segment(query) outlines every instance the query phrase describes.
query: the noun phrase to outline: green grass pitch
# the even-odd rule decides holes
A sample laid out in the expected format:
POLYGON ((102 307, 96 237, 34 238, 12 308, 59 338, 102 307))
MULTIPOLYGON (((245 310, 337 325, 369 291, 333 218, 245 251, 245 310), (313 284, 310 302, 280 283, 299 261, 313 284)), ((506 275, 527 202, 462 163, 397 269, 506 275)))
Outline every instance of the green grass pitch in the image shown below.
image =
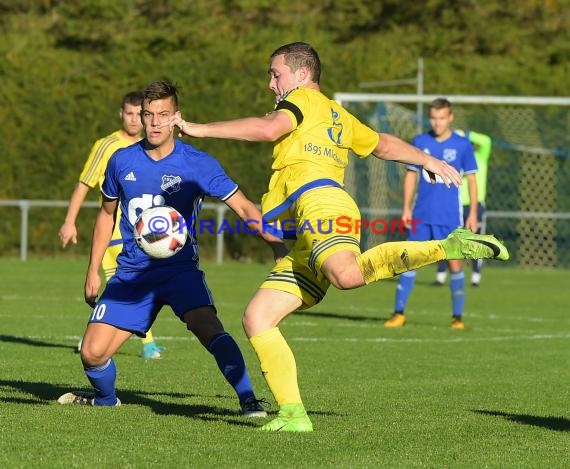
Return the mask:
MULTIPOLYGON (((233 391, 224 381, 212 358, 166 307, 152 329, 160 343, 168 347, 163 359, 146 361, 138 357, 141 342, 132 338, 116 356, 120 408, 88 408, 57 405, 56 398, 69 390, 89 388, 78 357, 74 351, 90 311, 82 299, 86 260, 59 259, 20 261, 3 259, 0 264, 0 467, 170 468, 180 467, 285 468, 446 467, 545 468, 568 467, 570 442, 570 317, 568 307, 569 271, 527 271, 486 264, 480 288, 467 287, 465 331, 450 330, 450 289, 431 286, 434 268, 422 269, 408 307, 408 326, 395 330, 383 328, 383 322, 392 312, 396 281, 386 281, 358 290, 341 292, 331 289, 324 301, 314 309, 292 315, 280 326, 296 355, 301 391, 316 430, 311 434, 267 434, 256 429, 264 421, 241 418, 233 391)), ((241 346, 258 395, 271 401, 270 413, 278 410, 260 374, 257 360, 240 327, 243 308, 270 266, 229 263, 222 266, 203 265, 223 322, 241 346)))

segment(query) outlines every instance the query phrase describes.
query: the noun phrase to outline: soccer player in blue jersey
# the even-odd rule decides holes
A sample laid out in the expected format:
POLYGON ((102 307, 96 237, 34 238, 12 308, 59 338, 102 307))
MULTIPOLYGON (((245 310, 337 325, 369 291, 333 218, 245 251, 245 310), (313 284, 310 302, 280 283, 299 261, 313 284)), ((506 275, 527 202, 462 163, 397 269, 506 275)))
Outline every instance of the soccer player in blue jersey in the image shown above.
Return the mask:
POLYGON ((241 351, 218 317, 212 296, 199 265, 197 240, 193 235, 177 254, 168 259, 152 259, 137 246, 132 233, 136 217, 147 207, 166 205, 176 208, 188 222, 196 219, 205 195, 223 200, 253 231, 258 230, 265 241, 270 245, 277 261, 287 252, 282 240, 262 230, 260 212, 228 176, 213 157, 175 138, 171 129, 159 125, 178 113, 177 88, 169 81, 156 81, 145 90, 141 114, 145 136, 143 140, 117 152, 109 160, 102 189, 103 201, 94 227, 90 259, 85 282, 85 301, 94 308, 84 335, 81 356, 86 375, 94 389, 94 395, 75 392, 66 393, 57 400, 62 404, 77 404, 103 406, 120 405, 115 388, 116 371, 113 355, 133 333, 143 338, 163 306, 169 305, 180 319, 214 357, 220 370, 237 394, 243 416, 264 417, 266 413, 253 391, 241 351), (98 269, 112 233, 115 212, 120 205, 121 211, 120 226, 124 249, 117 258, 117 270, 98 299, 101 282, 98 269))
MULTIPOLYGON (((485 227, 483 224, 483 218, 486 207, 487 181, 488 167, 492 149, 492 141, 491 137, 482 133, 474 131, 465 131, 458 129, 455 132, 469 139, 474 148, 474 153, 478 168, 476 175, 478 200, 477 209, 478 228, 477 233, 485 233, 485 227)), ((461 196, 461 202, 463 206, 463 218, 465 223, 469 216, 471 207, 468 187, 465 176, 460 190, 461 196)), ((472 260, 471 285, 477 287, 481 283, 482 273, 481 275, 483 261, 482 259, 472 260)), ((447 262, 441 260, 437 265, 437 269, 435 285, 440 286, 444 284, 447 277, 447 262)))
MULTIPOLYGON (((409 232, 408 241, 443 240, 453 231, 464 224, 466 228, 476 232, 478 228, 477 213, 477 186, 475 176, 477 166, 472 145, 469 140, 452 131, 453 114, 451 104, 447 99, 439 98, 432 101, 429 107, 430 132, 416 136, 412 142, 414 146, 440 160, 445 161, 465 175, 471 203, 468 218, 463 222, 459 191, 456 187, 446 188, 442 180, 437 180, 434 185, 426 172, 416 165, 409 165, 403 181, 403 203, 402 220, 422 220, 409 232)), ((462 317, 465 299, 464 273, 462 260, 448 259, 452 305, 452 316, 451 327, 455 329, 465 329, 462 317)), ((385 322, 385 327, 403 327, 407 321, 404 311, 416 279, 416 270, 401 273, 396 291, 395 310, 391 318, 385 322)))
MULTIPOLYGON (((122 128, 96 141, 93 146, 71 197, 65 219, 58 233, 64 249, 70 240, 73 244, 77 244, 77 232, 76 221, 83 202, 89 190, 103 183, 105 172, 108 161, 115 151, 135 143, 141 139, 142 124, 140 118, 142 91, 134 91, 126 94, 123 98, 119 113, 122 123, 122 128)), ((117 223, 101 264, 105 276, 107 280, 115 273, 117 265, 116 258, 122 249, 121 234, 117 223)), ((165 348, 156 344, 151 329, 142 340, 142 349, 141 354, 142 358, 154 359, 161 358, 161 353, 165 348)), ((81 348, 80 340, 77 350, 81 348)), ((119 211, 116 219, 120 217, 119 211)))
POLYGON ((201 124, 186 122, 176 115, 163 125, 178 127, 182 133, 195 137, 207 137, 274 142, 272 175, 268 191, 262 199, 262 210, 265 221, 279 223, 293 220, 296 240, 290 252, 274 267, 246 307, 243 322, 245 331, 259 359, 263 375, 279 406, 277 417, 261 427, 263 431, 308 432, 314 429, 300 396, 295 357, 278 327, 281 321, 296 310, 309 308, 322 300, 331 284, 340 289, 352 289, 445 259, 480 258, 508 259, 507 249, 492 236, 475 235, 468 230, 458 230, 442 241, 383 243, 364 252, 360 250, 359 210, 354 201, 343 189, 344 173, 350 150, 363 159, 373 153, 379 159, 422 165, 434 182, 437 175, 446 185, 460 185, 461 178, 457 170, 446 162, 425 153, 394 136, 374 131, 320 91, 321 64, 318 54, 309 44, 297 42, 281 46, 272 53, 269 71, 269 87, 276 97, 275 109, 264 116, 201 124), (351 229, 347 231, 339 223, 339 218, 351 221, 351 229), (319 230, 324 224, 332 229, 319 230))

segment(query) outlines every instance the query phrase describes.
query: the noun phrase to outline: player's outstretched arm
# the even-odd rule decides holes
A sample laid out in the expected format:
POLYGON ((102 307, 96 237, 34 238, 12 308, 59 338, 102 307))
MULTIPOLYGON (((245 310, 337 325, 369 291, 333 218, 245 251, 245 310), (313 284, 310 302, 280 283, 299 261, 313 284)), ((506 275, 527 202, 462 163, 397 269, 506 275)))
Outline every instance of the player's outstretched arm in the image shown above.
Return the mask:
POLYGON ((461 177, 458 171, 444 161, 433 157, 421 151, 417 148, 390 134, 380 133, 380 139, 373 153, 378 159, 396 161, 402 163, 418 165, 423 166, 430 174, 433 183, 435 183, 435 175, 440 176, 445 185, 448 187, 452 184, 458 187, 461 183, 461 177))
POLYGON ((60 228, 58 234, 64 249, 70 240, 73 244, 77 244, 77 235, 76 220, 83 202, 90 188, 85 184, 81 182, 78 182, 70 199, 70 201, 64 222, 60 228))
POLYGON ((172 128, 177 126, 181 134, 199 138, 217 138, 250 141, 264 141, 273 142, 293 130, 293 124, 289 115, 284 112, 272 112, 262 117, 248 117, 239 119, 201 124, 193 123, 184 121, 180 113, 176 113, 173 117, 161 125, 161 127, 168 126, 172 128))
POLYGON ((250 231, 259 235, 271 248, 276 262, 286 255, 288 251, 282 239, 272 234, 263 228, 262 218, 262 214, 253 202, 246 198, 247 197, 239 190, 224 202, 247 224, 250 231))
POLYGON ((85 281, 84 296, 86 303, 94 308, 101 284, 101 279, 99 273, 99 269, 105 252, 111 239, 114 225, 114 216, 118 201, 106 199, 102 203, 101 207, 98 213, 93 231, 90 258, 85 281))

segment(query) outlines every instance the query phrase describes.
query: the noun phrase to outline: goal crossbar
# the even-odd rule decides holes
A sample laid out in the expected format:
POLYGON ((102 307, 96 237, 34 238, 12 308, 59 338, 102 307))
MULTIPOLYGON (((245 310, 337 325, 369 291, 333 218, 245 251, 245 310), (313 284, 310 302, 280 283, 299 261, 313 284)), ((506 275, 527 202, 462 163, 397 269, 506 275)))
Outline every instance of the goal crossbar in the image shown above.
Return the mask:
POLYGON ((416 94, 388 94, 338 92, 334 94, 334 99, 341 104, 346 101, 353 102, 385 102, 408 103, 429 103, 438 98, 444 97, 453 103, 515 105, 557 106, 570 106, 570 97, 552 97, 530 96, 503 96, 481 95, 450 95, 416 94))

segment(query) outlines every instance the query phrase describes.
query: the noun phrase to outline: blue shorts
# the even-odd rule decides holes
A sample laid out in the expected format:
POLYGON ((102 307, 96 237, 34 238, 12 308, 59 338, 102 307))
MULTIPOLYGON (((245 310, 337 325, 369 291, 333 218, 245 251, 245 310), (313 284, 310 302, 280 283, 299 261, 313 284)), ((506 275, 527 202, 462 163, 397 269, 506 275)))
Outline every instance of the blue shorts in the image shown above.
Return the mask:
POLYGON ((214 307, 213 297, 205 281, 205 273, 197 269, 177 271, 159 269, 154 271, 134 272, 125 273, 120 270, 109 280, 90 317, 88 323, 105 323, 123 330, 129 331, 141 337, 145 337, 163 306, 169 305, 180 319, 188 311, 199 307, 208 306, 214 307))
POLYGON ((441 240, 445 239, 451 232, 460 226, 432 225, 424 223, 417 223, 415 226, 415 234, 410 228, 408 238, 409 241, 418 241, 441 240))

